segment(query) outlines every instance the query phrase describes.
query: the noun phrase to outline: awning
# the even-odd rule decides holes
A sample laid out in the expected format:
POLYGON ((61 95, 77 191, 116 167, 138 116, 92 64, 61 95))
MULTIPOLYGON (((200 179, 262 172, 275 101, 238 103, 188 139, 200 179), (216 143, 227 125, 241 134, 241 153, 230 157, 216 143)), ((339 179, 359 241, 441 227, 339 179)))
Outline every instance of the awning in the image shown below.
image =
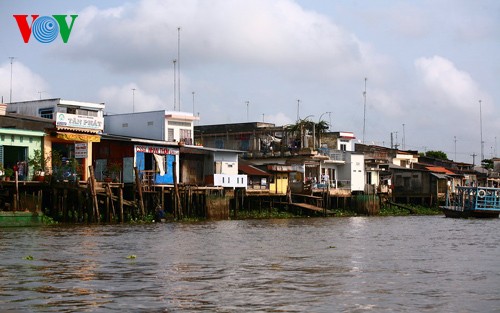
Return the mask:
POLYGON ((99 135, 82 134, 76 133, 70 133, 58 132, 56 137, 60 139, 68 140, 68 141, 89 142, 100 142, 101 136, 99 135))

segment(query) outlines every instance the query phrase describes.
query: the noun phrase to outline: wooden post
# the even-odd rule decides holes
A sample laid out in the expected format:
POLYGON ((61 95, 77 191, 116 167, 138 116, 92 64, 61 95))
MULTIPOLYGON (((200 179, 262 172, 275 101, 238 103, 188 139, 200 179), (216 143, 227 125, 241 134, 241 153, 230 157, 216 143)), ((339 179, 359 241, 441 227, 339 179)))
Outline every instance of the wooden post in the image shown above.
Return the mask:
POLYGON ((62 202, 61 200, 62 206, 63 218, 64 222, 68 222, 68 209, 69 211, 68 204, 68 191, 67 187, 64 187, 62 195, 62 202))
POLYGON ((113 216, 114 218, 116 214, 114 205, 113 200, 113 194, 111 188, 109 184, 106 185, 106 190, 107 196, 110 202, 111 206, 111 212, 113 213, 108 212, 109 216, 109 220, 107 221, 111 222, 111 217, 113 216))
POLYGON ((89 178, 89 184, 93 201, 93 211, 96 216, 97 222, 100 222, 100 214, 98 204, 97 193, 96 188, 96 184, 93 167, 89 166, 90 177, 89 178))
POLYGON ((19 194, 18 177, 18 173, 19 172, 15 171, 15 193, 13 197, 13 211, 17 211, 19 208, 19 194))
POLYGON ((120 216, 120 220, 122 224, 124 221, 124 215, 123 198, 123 184, 122 184, 119 189, 119 198, 120 216))
POLYGON ((137 167, 134 167, 135 178, 136 186, 139 197, 139 205, 142 217, 146 216, 145 215, 144 201, 143 200, 142 186, 139 175, 139 171, 138 171, 137 167))
POLYGON ((175 196, 174 194, 175 199, 174 204, 175 202, 174 211, 177 219, 183 218, 182 217, 182 208, 180 199, 179 190, 177 182, 177 172, 176 167, 177 169, 176 163, 174 160, 173 165, 173 174, 174 186, 174 190, 175 196))

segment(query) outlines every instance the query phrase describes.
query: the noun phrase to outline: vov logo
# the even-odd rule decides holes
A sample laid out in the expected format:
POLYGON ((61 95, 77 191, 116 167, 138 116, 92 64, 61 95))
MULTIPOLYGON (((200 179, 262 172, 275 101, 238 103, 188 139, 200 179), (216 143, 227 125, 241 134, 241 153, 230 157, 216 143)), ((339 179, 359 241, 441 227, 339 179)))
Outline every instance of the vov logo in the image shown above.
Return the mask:
POLYGON ((69 27, 66 20, 67 15, 63 15, 41 16, 33 14, 31 16, 31 25, 28 24, 28 15, 13 15, 17 23, 25 43, 28 43, 32 33, 35 39, 41 43, 48 43, 53 42, 60 33, 60 35, 64 43, 67 43, 73 27, 75 20, 79 15, 70 15, 71 19, 69 27))

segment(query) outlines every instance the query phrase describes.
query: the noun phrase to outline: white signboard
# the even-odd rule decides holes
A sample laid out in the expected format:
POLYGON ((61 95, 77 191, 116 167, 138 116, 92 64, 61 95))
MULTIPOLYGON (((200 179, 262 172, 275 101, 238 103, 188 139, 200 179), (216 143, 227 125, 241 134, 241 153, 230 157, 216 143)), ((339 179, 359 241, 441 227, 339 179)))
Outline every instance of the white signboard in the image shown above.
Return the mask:
POLYGON ((102 117, 98 117, 79 115, 66 113, 62 113, 58 112, 56 115, 56 126, 60 126, 80 128, 99 130, 103 130, 104 123, 104 119, 102 117))
POLYGON ((163 147, 150 146, 137 145, 135 148, 136 152, 140 152, 156 154, 165 155, 176 155, 180 154, 178 149, 174 149, 163 147))
POLYGON ((88 156, 88 148, 87 143, 75 143, 75 158, 87 158, 88 156))

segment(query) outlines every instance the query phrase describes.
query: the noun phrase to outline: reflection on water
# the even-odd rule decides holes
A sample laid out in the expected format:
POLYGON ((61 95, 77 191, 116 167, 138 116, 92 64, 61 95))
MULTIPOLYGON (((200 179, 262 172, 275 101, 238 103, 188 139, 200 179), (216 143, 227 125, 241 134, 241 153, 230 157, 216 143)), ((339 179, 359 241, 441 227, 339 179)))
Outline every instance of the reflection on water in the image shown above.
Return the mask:
POLYGON ((17 312, 109 312, 122 311, 145 312, 400 312, 500 312, 500 273, 497 268, 500 257, 500 220, 457 220, 438 217, 357 217, 342 218, 228 221, 195 223, 100 226, 63 226, 43 228, 13 228, 0 230, 0 249, 2 257, 0 264, 0 308, 17 312))

